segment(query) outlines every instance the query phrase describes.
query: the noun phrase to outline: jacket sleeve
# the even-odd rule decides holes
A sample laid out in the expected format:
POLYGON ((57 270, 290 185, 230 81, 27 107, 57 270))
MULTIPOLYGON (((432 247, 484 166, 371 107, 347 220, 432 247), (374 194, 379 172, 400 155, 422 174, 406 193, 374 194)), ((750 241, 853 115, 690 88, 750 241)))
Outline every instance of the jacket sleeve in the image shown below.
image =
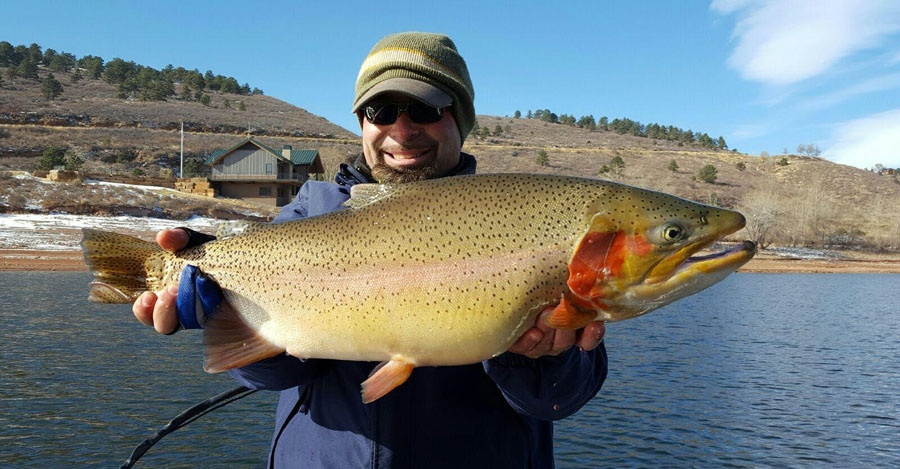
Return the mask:
POLYGON ((307 384, 317 377, 326 364, 319 360, 303 360, 284 354, 241 367, 227 371, 238 383, 251 389, 262 390, 279 391, 301 385, 307 384))
POLYGON ((505 399, 518 413, 542 420, 557 420, 570 416, 596 395, 600 389, 607 375, 607 354, 603 341, 593 351, 581 351, 576 346, 557 356, 546 356, 535 359, 508 352, 483 362, 484 370, 499 388, 505 399))

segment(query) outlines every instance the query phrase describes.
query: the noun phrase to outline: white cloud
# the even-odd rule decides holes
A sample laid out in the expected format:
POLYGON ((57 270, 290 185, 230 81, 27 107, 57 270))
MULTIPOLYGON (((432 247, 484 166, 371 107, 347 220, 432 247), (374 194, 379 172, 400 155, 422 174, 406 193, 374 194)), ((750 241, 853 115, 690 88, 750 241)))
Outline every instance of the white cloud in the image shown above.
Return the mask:
POLYGON ((823 95, 809 100, 798 106, 798 110, 805 111, 818 111, 841 103, 861 95, 900 88, 900 73, 894 73, 871 78, 838 91, 823 95))
POLYGON ((723 15, 738 13, 739 19, 732 36, 738 42, 727 62, 745 79, 778 85, 791 84, 823 73, 843 58, 857 51, 877 46, 889 36, 900 31, 900 2, 889 0, 854 1, 850 0, 714 0, 710 6, 711 10, 723 15))
POLYGON ((822 156, 834 162, 864 168, 870 168, 879 163, 892 168, 900 168, 900 109, 895 109, 867 117, 839 124, 838 129, 832 137, 830 144, 822 156))

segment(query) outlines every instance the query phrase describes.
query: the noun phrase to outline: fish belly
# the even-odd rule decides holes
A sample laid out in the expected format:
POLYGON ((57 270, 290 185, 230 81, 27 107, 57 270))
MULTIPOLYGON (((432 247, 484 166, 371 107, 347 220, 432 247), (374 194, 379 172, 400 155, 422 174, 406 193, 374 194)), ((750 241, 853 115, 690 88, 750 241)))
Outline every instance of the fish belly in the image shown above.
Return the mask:
POLYGON ((437 268, 375 275, 347 272, 329 286, 301 274, 280 276, 281 281, 262 284, 244 275, 216 273, 216 281, 226 290, 226 297, 246 321, 268 340, 300 358, 320 358, 367 361, 383 361, 398 355, 419 366, 442 365, 458 365, 478 362, 504 352, 524 331, 533 326, 537 315, 543 308, 558 301, 565 287, 566 271, 552 268, 560 263, 542 252, 543 261, 530 262, 528 267, 513 268, 491 263, 492 271, 479 270, 469 264, 451 274, 447 269, 437 268), (415 277, 414 283, 403 281, 415 277))

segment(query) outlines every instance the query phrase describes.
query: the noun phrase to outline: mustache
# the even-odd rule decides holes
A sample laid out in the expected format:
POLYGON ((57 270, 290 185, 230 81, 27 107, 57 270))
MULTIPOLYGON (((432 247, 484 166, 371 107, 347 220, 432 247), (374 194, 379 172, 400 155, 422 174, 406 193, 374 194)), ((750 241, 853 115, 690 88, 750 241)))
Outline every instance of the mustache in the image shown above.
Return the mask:
POLYGON ((433 149, 437 146, 437 142, 429 138, 425 139, 420 138, 412 141, 404 142, 401 144, 395 144, 380 146, 379 151, 388 153, 392 153, 404 151, 423 151, 433 149))

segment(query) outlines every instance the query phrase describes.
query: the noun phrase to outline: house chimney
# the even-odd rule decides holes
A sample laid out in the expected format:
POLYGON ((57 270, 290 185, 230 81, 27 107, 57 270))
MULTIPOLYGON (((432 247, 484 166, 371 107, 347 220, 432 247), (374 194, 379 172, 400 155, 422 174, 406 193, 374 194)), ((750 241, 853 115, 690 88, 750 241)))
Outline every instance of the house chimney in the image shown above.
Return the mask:
POLYGON ((288 159, 291 159, 292 146, 290 145, 284 145, 282 151, 282 156, 288 159))

